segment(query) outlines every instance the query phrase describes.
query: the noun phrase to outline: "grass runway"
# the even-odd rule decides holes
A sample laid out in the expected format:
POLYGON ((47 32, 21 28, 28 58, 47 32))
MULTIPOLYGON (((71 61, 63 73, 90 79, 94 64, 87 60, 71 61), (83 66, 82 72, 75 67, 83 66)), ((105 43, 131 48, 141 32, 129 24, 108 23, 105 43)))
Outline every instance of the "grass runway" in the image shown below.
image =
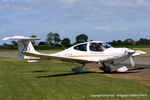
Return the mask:
POLYGON ((92 72, 87 69, 86 70, 87 72, 83 74, 74 74, 71 70, 71 68, 76 67, 81 65, 77 64, 74 64, 65 62, 55 61, 42 62, 34 63, 29 63, 24 60, 5 58, 0 58, 0 100, 100 100, 121 100, 119 99, 128 100, 149 100, 150 98, 150 86, 142 84, 137 81, 133 80, 127 80, 119 78, 112 78, 104 75, 100 73, 92 72), (141 97, 143 96, 127 97, 118 97, 117 94, 121 94, 125 95, 136 94, 140 95, 141 94, 145 94, 148 96, 141 97), (116 95, 113 97, 92 97, 89 95, 102 95, 104 94, 108 95, 111 94, 116 95))

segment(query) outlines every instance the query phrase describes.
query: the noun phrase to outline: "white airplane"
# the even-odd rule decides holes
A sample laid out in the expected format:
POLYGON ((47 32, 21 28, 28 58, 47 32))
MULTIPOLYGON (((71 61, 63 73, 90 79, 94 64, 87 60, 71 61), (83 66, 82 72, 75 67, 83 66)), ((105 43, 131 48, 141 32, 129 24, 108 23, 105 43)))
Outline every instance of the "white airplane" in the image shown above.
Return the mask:
POLYGON ((54 59, 63 61, 74 62, 82 64, 82 66, 73 68, 72 71, 76 73, 83 73, 85 64, 91 63, 95 63, 103 65, 102 66, 98 68, 102 70, 105 72, 111 72, 111 67, 107 66, 106 65, 106 64, 110 64, 118 67, 117 71, 120 72, 124 72, 128 71, 128 68, 126 66, 120 65, 121 62, 129 58, 130 58, 131 63, 131 67, 135 67, 135 62, 134 64, 133 56, 142 55, 140 54, 144 54, 147 52, 139 51, 135 51, 131 49, 125 48, 115 48, 111 46, 105 42, 99 41, 94 41, 82 43, 75 45, 63 51, 56 53, 50 54, 46 54, 40 53, 36 51, 35 50, 31 42, 33 40, 39 40, 38 38, 19 36, 15 36, 13 37, 7 37, 2 40, 6 40, 10 39, 14 40, 18 40, 18 55, 21 59, 25 59, 29 61, 27 62, 37 62, 43 60, 50 60, 54 59))

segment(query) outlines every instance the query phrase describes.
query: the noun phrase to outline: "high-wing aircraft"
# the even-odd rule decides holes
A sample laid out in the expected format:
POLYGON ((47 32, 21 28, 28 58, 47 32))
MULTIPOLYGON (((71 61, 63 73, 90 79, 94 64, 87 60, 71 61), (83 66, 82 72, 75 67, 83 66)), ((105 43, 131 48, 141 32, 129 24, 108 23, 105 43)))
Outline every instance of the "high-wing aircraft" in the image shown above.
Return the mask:
POLYGON ((77 44, 69 48, 64 50, 57 53, 50 54, 46 54, 40 53, 36 51, 35 50, 31 42, 33 40, 39 40, 38 38, 19 36, 15 36, 13 37, 7 37, 2 40, 6 40, 10 39, 14 40, 18 40, 18 55, 21 59, 25 59, 29 61, 27 62, 37 62, 41 60, 53 60, 53 59, 70 62, 74 62, 82 64, 82 66, 80 67, 76 67, 71 70, 75 72, 76 73, 83 73, 84 71, 84 66, 89 63, 94 63, 101 64, 101 67, 98 68, 102 70, 105 72, 111 72, 112 68, 108 66, 105 64, 110 64, 118 67, 117 71, 120 72, 124 72, 128 71, 128 68, 125 66, 119 64, 130 57, 131 65, 131 67, 135 67, 135 63, 134 62, 133 57, 139 55, 144 54, 147 52, 139 51, 135 51, 131 49, 125 48, 115 48, 105 42, 99 41, 93 41, 77 44))

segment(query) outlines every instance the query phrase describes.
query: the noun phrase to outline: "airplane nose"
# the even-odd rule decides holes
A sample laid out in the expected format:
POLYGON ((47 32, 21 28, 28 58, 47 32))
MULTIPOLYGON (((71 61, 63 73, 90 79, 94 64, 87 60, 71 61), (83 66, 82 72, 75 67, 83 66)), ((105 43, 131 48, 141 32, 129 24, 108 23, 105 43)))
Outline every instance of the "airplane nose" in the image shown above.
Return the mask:
POLYGON ((130 55, 134 54, 136 52, 134 50, 130 49, 129 48, 126 52, 130 55))

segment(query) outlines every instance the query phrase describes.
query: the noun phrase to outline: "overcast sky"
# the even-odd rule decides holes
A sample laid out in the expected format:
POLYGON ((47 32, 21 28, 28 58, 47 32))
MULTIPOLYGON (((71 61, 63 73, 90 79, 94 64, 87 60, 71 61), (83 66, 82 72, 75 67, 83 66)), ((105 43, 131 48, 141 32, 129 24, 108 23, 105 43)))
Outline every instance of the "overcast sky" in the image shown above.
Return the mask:
POLYGON ((73 43, 77 35, 84 33, 88 35, 90 40, 94 40, 107 41, 116 40, 120 39, 123 40, 127 38, 132 38, 136 40, 140 38, 150 38, 150 0, 0 0, 0 44, 5 43, 1 39, 7 36, 21 35, 26 36, 36 35, 43 40, 44 40, 49 32, 55 32, 59 33, 62 39, 66 37, 70 38, 73 43))

